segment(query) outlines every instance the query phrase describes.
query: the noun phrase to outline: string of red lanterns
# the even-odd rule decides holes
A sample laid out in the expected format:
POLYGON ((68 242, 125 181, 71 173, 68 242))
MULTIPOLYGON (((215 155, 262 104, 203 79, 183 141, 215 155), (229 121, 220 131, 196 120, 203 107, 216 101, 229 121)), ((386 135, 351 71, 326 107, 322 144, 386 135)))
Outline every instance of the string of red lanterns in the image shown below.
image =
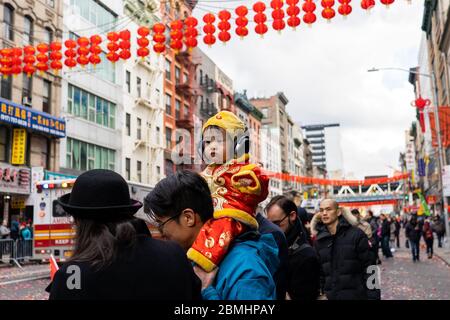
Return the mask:
MULTIPOLYGON (((101 58, 103 38, 99 35, 94 35, 90 37, 81 37, 76 40, 68 39, 63 43, 55 41, 49 44, 41 43, 36 46, 27 46, 23 48, 7 48, 0 50, 0 74, 5 77, 23 73, 30 77, 38 70, 41 74, 52 70, 56 75, 65 66, 71 69, 77 66, 85 67, 89 65, 96 66, 102 62, 101 58)), ((275 31, 280 32, 287 26, 296 29, 303 22, 310 26, 318 20, 315 13, 317 8, 314 0, 303 0, 300 7, 300 0, 271 0, 270 5, 272 9, 272 26, 275 31), (301 10, 305 14, 300 18, 301 10)), ((170 29, 170 41, 168 45, 176 54, 185 48, 189 51, 198 46, 198 20, 192 16, 185 19, 172 21, 169 25, 170 29)), ((136 54, 139 58, 144 58, 150 55, 152 48, 155 53, 160 54, 166 52, 166 26, 162 23, 156 23, 151 27, 143 26, 138 28, 136 40, 138 47, 136 54)), ((231 40, 231 23, 232 15, 230 11, 223 9, 218 14, 206 13, 203 18, 204 25, 202 29, 204 33, 203 42, 210 47, 216 43, 215 30, 219 30, 217 37, 220 42, 225 43, 231 40), (217 29, 214 23, 218 20, 217 29)), ((109 32, 106 36, 106 59, 113 63, 131 58, 131 34, 129 30, 123 30, 119 32, 109 32)), ((266 6, 264 2, 258 0, 252 7, 254 13, 255 33, 262 37, 268 32, 266 6)), ((250 34, 248 27, 249 21, 247 17, 249 10, 247 6, 241 5, 234 10, 235 15, 236 35, 242 39, 250 34)), ((337 4, 335 0, 322 0, 320 4, 323 8, 321 16, 328 21, 334 18, 337 13, 333 7, 337 4)), ((339 6, 337 10, 339 14, 345 17, 352 12, 351 0, 338 0, 339 6)), ((370 10, 376 5, 375 0, 361 0, 361 9, 370 10)), ((395 0, 380 0, 381 4, 387 7, 393 4, 395 0)))

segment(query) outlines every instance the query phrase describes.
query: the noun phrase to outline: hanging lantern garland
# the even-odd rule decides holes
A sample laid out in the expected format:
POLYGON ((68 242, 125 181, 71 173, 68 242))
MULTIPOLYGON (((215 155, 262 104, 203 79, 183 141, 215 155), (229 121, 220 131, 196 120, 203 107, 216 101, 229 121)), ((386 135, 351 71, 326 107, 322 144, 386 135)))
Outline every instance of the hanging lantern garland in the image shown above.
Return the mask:
POLYGON ((166 48, 165 45, 166 38, 164 33, 165 31, 165 25, 161 23, 156 23, 153 27, 153 40, 155 43, 154 48, 153 46, 154 51, 158 54, 164 53, 166 48))
POLYGON ((139 37, 137 40, 138 49, 137 50, 137 56, 141 58, 143 60, 148 56, 149 56, 150 52, 149 47, 150 41, 148 38, 149 33, 150 35, 150 30, 147 26, 143 26, 139 28, 138 29, 137 34, 138 32, 139 37))
POLYGON ((375 0, 362 0, 361 3, 361 5, 362 9, 367 10, 369 13, 370 11, 375 5, 375 0))
POLYGON ((120 32, 119 36, 121 41, 119 42, 119 46, 121 50, 119 54, 121 60, 127 60, 131 58, 131 50, 130 52, 131 46, 130 40, 131 38, 131 34, 129 30, 124 30, 120 32))
POLYGON ((0 59, 0 63, 1 67, 0 68, 2 75, 3 73, 3 78, 8 78, 12 73, 13 61, 12 56, 13 58, 13 50, 9 48, 5 48, 0 51, 1 58, 0 59))
POLYGON ((100 46, 102 42, 102 37, 98 35, 94 35, 90 37, 90 41, 91 45, 90 50, 89 62, 93 65, 94 69, 95 69, 97 65, 101 63, 101 60, 100 55, 102 52, 102 50, 100 46))
POLYGON ((183 46, 183 41, 182 43, 183 35, 183 31, 182 33, 183 26, 183 22, 180 20, 175 20, 170 23, 170 30, 171 28, 170 37, 171 39, 170 44, 170 48, 177 54, 182 50, 183 46))
POLYGON ((108 60, 114 64, 121 58, 117 52, 119 50, 119 46, 118 42, 119 38, 119 34, 116 32, 109 32, 107 35, 108 42, 107 44, 107 48, 108 52, 106 56, 108 60))
POLYGON ((23 50, 20 48, 17 47, 12 49, 12 65, 11 72, 13 75, 15 77, 21 73, 22 73, 22 60, 23 50))
POLYGON ((237 27, 235 31, 238 36, 239 36, 241 40, 248 35, 249 32, 247 27, 248 23, 249 22, 247 17, 248 11, 247 7, 243 6, 240 6, 236 8, 235 12, 238 17, 236 19, 236 23, 237 27))
POLYGON ((334 9, 333 8, 334 4, 335 6, 335 1, 333 0, 322 0, 321 4, 324 9, 323 9, 322 13, 322 17, 328 21, 326 22, 329 22, 334 18, 336 14, 334 9))
POLYGON ((50 61, 51 59, 50 68, 54 70, 53 71, 55 75, 58 75, 63 66, 61 61, 63 56, 61 50, 62 50, 62 46, 61 42, 59 42, 55 41, 50 44, 50 61))
POLYGON ((272 26, 274 30, 278 31, 279 34, 281 34, 281 31, 285 28, 286 24, 284 20, 285 14, 283 9, 284 2, 281 0, 272 0, 271 3, 271 8, 273 9, 272 14, 273 21, 272 26))
POLYGON ((302 8, 305 13, 303 20, 308 26, 309 27, 311 27, 314 22, 315 22, 317 18, 314 12, 316 10, 316 6, 313 0, 305 0, 304 4, 303 4, 302 8))
POLYGON ((75 67, 77 63, 76 59, 77 53, 75 50, 75 49, 77 45, 75 41, 71 39, 67 40, 66 40, 64 44, 66 48, 64 54, 66 58, 64 62, 65 65, 71 69, 75 67))
POLYGON ((338 9, 339 14, 343 16, 345 18, 352 12, 352 8, 350 4, 351 0, 338 0, 341 4, 338 9))
POLYGON ((300 8, 298 6, 299 0, 286 0, 288 7, 286 11, 286 12, 289 17, 287 21, 287 23, 294 31, 301 24, 301 20, 299 17, 300 12, 300 8))
POLYGON ((267 33, 268 29, 267 25, 264 23, 267 21, 267 17, 264 12, 266 9, 266 5, 262 2, 258 2, 254 4, 253 9, 256 14, 255 13, 254 20, 255 24, 256 22, 255 32, 261 36, 261 38, 263 38, 265 33, 267 33))
POLYGON ((49 69, 48 64, 49 57, 48 50, 49 52, 49 47, 48 45, 44 43, 39 43, 36 48, 39 53, 36 55, 36 59, 38 62, 36 65, 36 69, 39 70, 41 75, 42 75, 49 69))
POLYGON ((89 63, 89 55, 90 51, 89 47, 90 43, 89 39, 86 37, 81 37, 77 39, 78 48, 77 51, 78 56, 77 59, 78 66, 79 65, 83 68, 85 68, 89 63))
POLYGON ((228 10, 223 10, 218 13, 218 19, 219 17, 220 21, 218 24, 218 28, 220 31, 218 35, 219 40, 223 42, 224 45, 231 39, 231 35, 229 31, 231 29, 231 25, 229 21, 231 18, 231 14, 228 10))
POLYGON ((185 40, 185 44, 188 49, 189 52, 198 45, 198 39, 197 41, 198 32, 196 26, 198 25, 198 21, 195 17, 189 16, 191 17, 186 18, 184 22, 186 26, 185 31, 185 36, 184 34, 185 40))
POLYGON ((36 59, 35 55, 36 49, 32 46, 28 46, 24 47, 24 63, 23 72, 27 74, 28 77, 30 77, 34 74, 36 70, 35 65, 36 59))
POLYGON ((216 19, 213 13, 208 13, 204 15, 203 20, 205 24, 206 25, 202 28, 205 33, 204 39, 204 43, 210 47, 216 42, 216 38, 214 34, 216 30, 215 26, 212 24, 214 23, 216 19))

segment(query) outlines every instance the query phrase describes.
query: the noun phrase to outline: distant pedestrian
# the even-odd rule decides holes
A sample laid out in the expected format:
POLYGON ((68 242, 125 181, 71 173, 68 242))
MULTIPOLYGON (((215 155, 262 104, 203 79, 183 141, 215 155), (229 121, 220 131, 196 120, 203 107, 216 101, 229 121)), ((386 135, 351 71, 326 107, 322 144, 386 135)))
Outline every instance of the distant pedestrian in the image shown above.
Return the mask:
POLYGON ((441 248, 442 248, 442 240, 445 234, 445 226, 440 216, 438 215, 436 216, 435 216, 432 224, 432 228, 433 230, 436 234, 438 241, 438 247, 441 248))
POLYGON ((367 222, 368 222, 371 228, 372 234, 372 240, 371 242, 373 247, 372 249, 376 256, 376 264, 381 264, 381 261, 379 257, 380 235, 378 234, 378 230, 379 226, 377 218, 374 216, 373 211, 369 210, 368 211, 367 218, 367 222))
POLYGON ((1 226, 0 224, 0 239, 6 239, 8 238, 10 234, 10 230, 8 229, 6 220, 4 221, 3 222, 1 226))
POLYGON ((10 235, 11 239, 16 240, 19 238, 20 225, 18 221, 16 219, 12 219, 11 224, 10 235))
POLYGON ((31 240, 32 238, 31 232, 30 232, 29 228, 27 228, 25 223, 23 223, 20 225, 19 238, 21 240, 31 240))
POLYGON ((383 255, 387 258, 392 258, 393 256, 390 247, 390 239, 391 233, 390 224, 385 214, 381 214, 380 216, 381 220, 381 243, 383 255))
POLYGON ((66 212, 74 217, 76 230, 74 254, 55 274, 52 284, 46 289, 50 291, 50 300, 187 300, 200 299, 201 284, 181 247, 173 242, 152 239, 143 225, 136 223, 133 216, 142 206, 141 202, 130 199, 128 184, 119 174, 108 170, 90 170, 77 177, 72 192, 59 198, 58 202, 66 212), (72 283, 73 287, 68 286, 67 283, 72 283), (78 271, 78 278, 74 277, 78 271))
POLYGON ((401 228, 400 217, 396 217, 394 220, 395 229, 394 232, 394 236, 397 248, 400 248, 400 232, 401 228))
POLYGON ((429 259, 431 259, 433 256, 433 247, 434 237, 432 229, 429 221, 425 221, 423 228, 423 234, 425 241, 427 250, 428 258, 429 259))
POLYGON ((420 261, 420 239, 422 234, 420 226, 417 220, 417 216, 412 216, 408 224, 407 224, 405 232, 410 244, 412 254, 413 262, 420 261))

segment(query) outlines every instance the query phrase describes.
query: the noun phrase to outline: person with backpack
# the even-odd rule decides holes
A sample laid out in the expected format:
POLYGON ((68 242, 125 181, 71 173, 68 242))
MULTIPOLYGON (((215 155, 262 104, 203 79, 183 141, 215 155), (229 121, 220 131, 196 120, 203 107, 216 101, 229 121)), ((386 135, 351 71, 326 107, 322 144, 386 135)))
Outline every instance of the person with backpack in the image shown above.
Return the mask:
POLYGON ((425 221, 423 228, 423 235, 426 245, 427 249, 428 259, 431 259, 433 256, 433 246, 434 238, 433 231, 431 227, 429 220, 425 221))
POLYGON ((432 230, 436 233, 438 241, 438 247, 441 248, 442 248, 442 240, 445 234, 445 228, 444 224, 439 215, 437 215, 434 219, 433 223, 432 224, 432 230))
POLYGON ((413 262, 420 261, 420 239, 422 235, 422 230, 418 221, 416 215, 413 215, 410 220, 406 227, 405 232, 410 244, 413 260, 413 262))
POLYGON ((288 284, 287 288, 288 298, 292 300, 305 301, 310 301, 315 300, 319 297, 320 283, 320 265, 318 257, 314 249, 309 243, 309 237, 298 215, 298 211, 295 203, 284 196, 275 196, 266 207, 267 217, 274 224, 279 226, 286 236, 289 248, 288 269, 288 284))

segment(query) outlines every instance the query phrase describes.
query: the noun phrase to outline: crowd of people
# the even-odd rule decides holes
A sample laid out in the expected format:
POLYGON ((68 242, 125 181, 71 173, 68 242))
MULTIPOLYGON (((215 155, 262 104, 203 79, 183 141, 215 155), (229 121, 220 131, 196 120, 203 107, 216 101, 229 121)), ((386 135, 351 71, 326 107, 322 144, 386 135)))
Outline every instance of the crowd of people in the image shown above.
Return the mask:
MULTIPOLYGON (((76 230, 74 255, 58 270, 48 288, 50 299, 123 299, 178 300, 373 300, 381 298, 381 291, 374 280, 373 267, 381 262, 378 253, 380 245, 386 258, 393 256, 390 248, 391 234, 399 246, 399 220, 383 215, 377 219, 371 212, 363 219, 358 211, 340 207, 334 199, 322 199, 318 213, 309 214, 286 196, 273 197, 264 209, 259 204, 267 198, 269 179, 258 164, 249 163, 248 150, 249 142, 243 122, 230 112, 223 111, 209 119, 203 128, 201 148, 206 167, 202 173, 179 171, 160 181, 141 203, 130 198, 128 186, 122 176, 110 170, 90 170, 78 177, 71 192, 59 198, 58 202, 68 214, 73 216, 76 230), (134 216, 141 207, 162 235, 162 241, 152 238, 146 223, 134 216), (78 278, 73 275, 74 270, 79 270, 78 278), (73 286, 67 286, 72 281, 78 282, 73 286)), ((412 244, 412 231, 408 236, 412 244)))
POLYGON ((32 224, 31 220, 26 221, 24 220, 20 221, 16 219, 12 219, 10 228, 9 229, 7 221, 3 221, 0 227, 0 239, 11 239, 15 241, 20 240, 33 240, 33 231, 32 224))

